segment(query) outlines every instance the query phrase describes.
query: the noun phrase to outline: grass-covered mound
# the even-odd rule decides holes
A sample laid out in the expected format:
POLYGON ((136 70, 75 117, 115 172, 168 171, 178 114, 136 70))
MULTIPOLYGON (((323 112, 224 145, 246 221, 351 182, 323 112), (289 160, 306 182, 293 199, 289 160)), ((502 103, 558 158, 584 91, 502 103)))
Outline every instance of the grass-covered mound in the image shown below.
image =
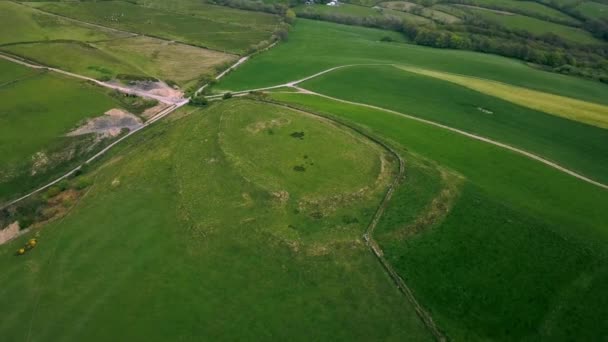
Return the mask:
POLYGON ((213 339, 232 340, 280 339, 301 340, 426 340, 430 337, 406 299, 398 291, 363 242, 362 235, 395 170, 395 165, 382 149, 353 132, 319 119, 279 107, 243 100, 229 100, 199 111, 188 107, 176 115, 180 120, 158 122, 97 163, 97 170, 85 175, 94 182, 63 219, 49 224, 40 231, 37 248, 20 257, 12 256, 22 239, 0 247, 3 316, 0 332, 7 339, 108 341, 118 339, 161 341, 213 339), (343 153, 343 146, 352 146, 352 153, 343 153))

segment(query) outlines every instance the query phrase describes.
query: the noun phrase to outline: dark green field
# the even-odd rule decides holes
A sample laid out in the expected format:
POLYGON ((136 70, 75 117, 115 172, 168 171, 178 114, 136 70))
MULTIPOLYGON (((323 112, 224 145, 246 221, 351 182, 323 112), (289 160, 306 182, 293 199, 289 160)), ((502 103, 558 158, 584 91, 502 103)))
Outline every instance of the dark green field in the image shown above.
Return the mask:
POLYGON ((608 233, 604 224, 608 219, 604 206, 608 198, 606 191, 584 183, 519 155, 436 128, 390 114, 307 95, 275 94, 273 98, 338 117, 358 124, 408 150, 406 181, 395 196, 377 233, 387 256, 413 288, 415 294, 449 336, 457 340, 516 340, 527 339, 566 340, 573 339, 596 340, 607 333, 600 319, 606 315, 605 296, 608 272, 603 262, 608 250, 608 233), (448 177, 433 169, 436 162, 447 169, 448 177), (419 163, 416 156, 425 156, 431 162, 419 163), (464 176, 463 181, 449 172, 464 176))

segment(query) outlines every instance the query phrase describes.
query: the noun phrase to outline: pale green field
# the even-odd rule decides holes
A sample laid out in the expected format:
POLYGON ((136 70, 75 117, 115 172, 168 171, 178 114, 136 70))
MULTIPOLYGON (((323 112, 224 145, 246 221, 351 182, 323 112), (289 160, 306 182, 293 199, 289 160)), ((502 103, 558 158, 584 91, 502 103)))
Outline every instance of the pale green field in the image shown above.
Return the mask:
POLYGON ((592 103, 557 95, 532 90, 503 83, 477 78, 428 70, 414 67, 398 66, 398 68, 412 72, 444 80, 493 96, 530 108, 551 114, 603 128, 608 128, 608 106, 592 103))

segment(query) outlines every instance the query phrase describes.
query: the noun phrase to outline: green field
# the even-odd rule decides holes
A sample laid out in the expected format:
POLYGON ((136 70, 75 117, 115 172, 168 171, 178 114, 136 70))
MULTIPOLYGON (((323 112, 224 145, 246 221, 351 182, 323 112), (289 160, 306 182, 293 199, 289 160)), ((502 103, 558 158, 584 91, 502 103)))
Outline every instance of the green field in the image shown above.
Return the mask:
POLYGON ((608 20, 608 4, 603 4, 595 2, 590 1, 588 2, 582 2, 575 8, 579 11, 585 16, 589 18, 595 19, 599 19, 608 20))
POLYGON ((391 16, 403 19, 410 22, 420 24, 431 24, 430 20, 421 16, 415 15, 401 11, 389 9, 376 9, 357 5, 343 4, 339 6, 315 5, 301 5, 295 8, 298 15, 311 14, 330 14, 350 16, 363 18, 368 17, 372 17, 391 16))
POLYGON ((566 23, 575 24, 575 25, 579 23, 577 20, 555 9, 546 6, 540 3, 531 1, 496 0, 473 0, 472 4, 483 7, 494 7, 499 8, 505 11, 509 11, 512 10, 517 13, 519 11, 525 11, 528 15, 542 19, 546 17, 554 20, 566 23))
POLYGON ((608 332, 601 322, 606 315, 606 289, 608 270, 603 262, 608 250, 608 233, 604 224, 608 219, 604 206, 608 198, 607 192, 508 151, 395 115, 307 95, 273 94, 273 98, 351 121, 407 149, 406 183, 397 192, 377 231, 378 238, 388 258, 408 282, 419 300, 429 311, 438 324, 453 340, 598 340, 608 332), (435 162, 465 177, 464 183, 452 174, 445 181, 435 162), (424 156, 432 161, 420 162, 416 156, 424 156), (432 215, 434 206, 439 214, 432 215), (443 194, 445 188, 452 195, 443 194))
POLYGON ((12 43, 57 40, 69 40, 94 41, 112 39, 128 36, 127 34, 92 27, 84 24, 76 23, 70 20, 49 15, 9 1, 0 1, 0 45, 12 43))
POLYGON ((276 27, 279 22, 279 17, 275 15, 259 12, 246 11, 225 7, 212 5, 196 0, 174 0, 170 1, 160 0, 137 0, 136 3, 146 7, 201 17, 214 21, 244 26, 251 29, 260 30, 260 29, 272 32, 276 27))
POLYGON ((7 61, 3 59, 0 59, 0 87, 2 87, 26 77, 37 75, 39 72, 35 70, 23 67, 16 67, 14 63, 7 61))
POLYGON ((133 65, 127 64, 122 60, 90 45, 86 45, 78 42, 57 42, 49 43, 45 42, 43 43, 21 44, 2 47, 0 49, 14 55, 19 56, 38 63, 49 66, 59 68, 63 70, 95 78, 109 77, 113 78, 118 74, 145 75, 145 73, 133 65))
POLYGON ((134 37, 86 44, 78 42, 51 42, 20 44, 0 47, 0 50, 46 65, 98 79, 113 78, 121 74, 131 75, 148 76, 167 81, 171 80, 184 88, 193 83, 202 75, 216 74, 216 68, 223 68, 226 64, 234 61, 236 56, 220 52, 172 42, 146 37, 138 36, 134 37))
POLYGON ((230 53, 242 53, 251 46, 269 38, 271 34, 262 27, 256 28, 232 23, 232 21, 238 22, 239 18, 249 14, 238 11, 231 17, 224 18, 225 22, 215 21, 199 16, 176 13, 137 5, 131 3, 119 1, 105 1, 101 2, 53 3, 32 3, 28 5, 53 13, 88 22, 128 31, 186 43, 230 53))
POLYGON ((452 24, 460 22, 460 19, 456 16, 440 11, 435 10, 431 8, 423 7, 410 2, 404 1, 387 1, 379 4, 379 6, 390 9, 398 11, 408 12, 412 12, 414 9, 419 8, 420 14, 418 14, 422 16, 439 22, 452 24))
POLYGON ((483 9, 478 9, 467 7, 466 10, 471 12, 485 20, 502 26, 510 30, 526 31, 535 35, 554 34, 572 43, 589 44, 604 44, 605 42, 595 38, 588 32, 581 29, 558 24, 549 22, 539 19, 517 14, 503 14, 483 9))
MULTIPOLYGON (((0 181, 0 203, 13 198, 23 193, 73 167, 77 161, 90 153, 91 146, 94 142, 93 137, 63 137, 66 133, 75 128, 82 120, 103 114, 107 110, 120 107, 119 103, 107 94, 105 90, 55 74, 40 72, 32 76, 0 87, 0 181)), ((14 76, 31 73, 30 69, 15 64, 2 61, 0 65, 1 70, 10 70, 14 76)))
POLYGON ((430 340, 430 336, 405 298, 397 290, 362 241, 362 234, 389 180, 378 176, 381 150, 354 133, 306 115, 278 107, 234 99, 150 128, 97 164, 100 168, 87 176, 95 181, 65 219, 50 224, 40 232, 39 247, 20 259, 11 255, 22 240, 0 247, 2 294, 0 303, 5 313, 0 324, 2 335, 11 340, 79 340, 104 341, 116 339, 160 341, 173 340, 199 340, 201 336, 226 340, 277 339, 303 340, 430 340), (331 205, 318 208, 309 205, 314 198, 319 203, 332 198, 331 205), (335 200, 325 187, 342 192, 342 200, 335 200), (248 144, 265 148, 260 154, 251 154, 248 144), (256 170, 240 168, 240 163, 254 162, 256 170), (293 170, 293 164, 307 164, 304 173, 293 170), (343 145, 353 146, 352 154, 341 154, 343 145), (362 170, 359 174, 341 172, 348 168, 362 170), (370 187, 368 192, 360 195, 360 187, 370 187), (302 139, 291 134, 304 131, 302 139))
POLYGON ((545 92, 602 104, 608 104, 608 99, 605 95, 608 90, 608 86, 600 83, 573 77, 533 69, 519 61, 486 54, 443 49, 435 49, 406 44, 379 42, 382 37, 392 33, 385 31, 306 20, 298 20, 295 29, 291 32, 289 40, 264 54, 255 58, 240 68, 239 72, 231 73, 217 87, 221 89, 242 90, 281 84, 306 77, 335 66, 358 63, 391 63, 406 64, 428 69, 478 77, 502 82, 545 92))

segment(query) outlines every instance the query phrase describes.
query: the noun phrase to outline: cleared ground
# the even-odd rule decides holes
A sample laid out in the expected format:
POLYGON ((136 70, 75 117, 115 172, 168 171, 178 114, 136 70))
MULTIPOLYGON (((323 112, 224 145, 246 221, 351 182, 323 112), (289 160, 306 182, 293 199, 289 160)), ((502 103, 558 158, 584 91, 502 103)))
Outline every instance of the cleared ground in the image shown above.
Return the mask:
POLYGON ((38 340, 81 339, 105 341, 118 338, 163 341, 169 339, 196 340, 203 336, 221 339, 353 340, 427 340, 431 339, 406 299, 399 293, 364 244, 361 236, 386 187, 380 186, 366 194, 319 209, 299 205, 309 197, 328 199, 325 186, 347 194, 377 183, 381 151, 357 135, 311 117, 274 106, 233 99, 170 122, 162 122, 130 140, 127 146, 100 161, 98 170, 86 176, 95 181, 66 218, 49 225, 40 232, 38 247, 24 257, 11 256, 22 240, 0 247, 2 294, 0 302, 6 313, 0 323, 0 330, 5 338, 38 340), (280 169, 270 174, 272 181, 251 179, 251 169, 244 173, 237 162, 255 161, 260 172, 272 167, 280 169), (243 141, 265 145, 267 153, 251 155, 243 141), (358 154, 346 155, 337 153, 333 146, 353 145, 358 154), (349 176, 336 171, 353 165, 367 171, 349 176), (289 192, 289 196, 267 189, 274 184, 289 192), (269 134, 268 120, 279 120, 283 126, 272 125, 274 134, 269 134), (306 164, 306 171, 293 170, 293 163, 306 164), (296 145, 297 155, 283 145, 296 145), (291 136, 293 132, 304 132, 303 138, 291 136), (316 168, 325 170, 325 177, 319 177, 316 168))

